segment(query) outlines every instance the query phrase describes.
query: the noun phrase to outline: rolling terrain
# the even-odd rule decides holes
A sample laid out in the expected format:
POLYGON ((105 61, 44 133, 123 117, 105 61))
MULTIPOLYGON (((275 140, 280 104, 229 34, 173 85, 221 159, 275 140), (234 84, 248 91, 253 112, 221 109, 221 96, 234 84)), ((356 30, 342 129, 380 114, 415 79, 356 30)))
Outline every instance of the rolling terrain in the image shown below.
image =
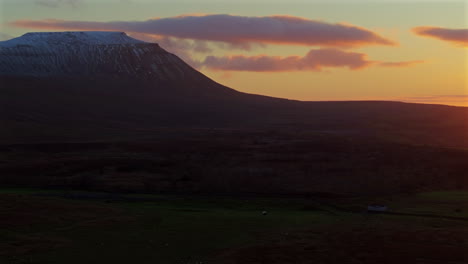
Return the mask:
POLYGON ((0 44, 0 263, 112 263, 211 264, 359 263, 468 264, 468 195, 468 108, 382 101, 326 102, 303 102, 243 93, 216 83, 157 45, 133 39, 120 32, 48 32, 28 34, 0 44), (366 211, 368 204, 384 204, 390 209, 382 214, 371 214, 366 211))
POLYGON ((3 145, 0 149, 0 185, 5 186, 41 187, 65 189, 79 189, 93 191, 163 193, 224 194, 306 195, 366 195, 404 193, 445 189, 456 190, 468 189, 468 179, 466 175, 468 168, 468 151, 430 146, 417 146, 346 135, 331 135, 327 133, 286 133, 255 131, 233 131, 229 130, 193 131, 188 135, 186 129, 169 131, 150 141, 83 143, 67 143, 17 144, 3 145))

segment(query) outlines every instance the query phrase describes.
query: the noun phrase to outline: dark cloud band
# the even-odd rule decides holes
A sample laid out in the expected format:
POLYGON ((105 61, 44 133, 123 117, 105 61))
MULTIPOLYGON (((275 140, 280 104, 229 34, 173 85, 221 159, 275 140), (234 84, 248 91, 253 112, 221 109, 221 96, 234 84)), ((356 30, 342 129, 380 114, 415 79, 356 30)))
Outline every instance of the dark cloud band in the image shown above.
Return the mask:
POLYGON ((216 15, 186 16, 152 19, 144 21, 124 21, 102 22, 55 20, 18 20, 10 23, 15 26, 26 28, 65 30, 114 30, 173 37, 177 38, 213 41, 228 43, 238 45, 253 43, 291 45, 319 46, 336 47, 350 47, 372 45, 396 45, 396 43, 362 27, 345 24, 335 24, 289 16, 277 16, 251 17, 220 14, 216 15))

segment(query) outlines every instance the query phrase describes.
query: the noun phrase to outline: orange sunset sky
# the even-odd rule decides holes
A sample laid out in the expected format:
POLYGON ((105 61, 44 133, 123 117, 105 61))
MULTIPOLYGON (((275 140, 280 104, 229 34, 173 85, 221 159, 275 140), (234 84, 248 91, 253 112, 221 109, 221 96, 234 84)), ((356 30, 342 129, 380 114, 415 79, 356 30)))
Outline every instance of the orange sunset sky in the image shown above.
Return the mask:
POLYGON ((159 43, 165 49, 179 56, 205 74, 220 83, 243 92, 302 100, 388 100, 468 106, 467 69, 468 42, 467 1, 420 1, 416 0, 402 1, 381 0, 363 1, 328 0, 278 1, 175 0, 171 1, 127 0, 0 0, 0 40, 6 40, 32 31, 66 31, 89 30, 124 31, 135 38, 159 43))

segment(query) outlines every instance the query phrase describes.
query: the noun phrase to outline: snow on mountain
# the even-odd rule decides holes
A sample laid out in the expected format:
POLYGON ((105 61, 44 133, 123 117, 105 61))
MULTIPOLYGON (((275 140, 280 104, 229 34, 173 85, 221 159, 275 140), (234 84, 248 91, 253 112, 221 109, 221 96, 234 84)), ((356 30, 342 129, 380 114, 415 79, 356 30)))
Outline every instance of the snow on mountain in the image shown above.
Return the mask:
POLYGON ((177 79, 185 78, 188 72, 193 72, 193 69, 175 55, 167 52, 155 43, 149 43, 131 38, 123 32, 40 32, 36 33, 27 33, 20 37, 0 42, 0 76, 33 76, 37 77, 46 76, 81 75, 105 75, 118 76, 127 75, 142 78, 177 79))
POLYGON ((20 37, 5 41, 0 42, 0 47, 13 47, 21 45, 28 45, 36 47, 51 47, 59 45, 99 45, 122 44, 131 44, 144 43, 146 42, 129 37, 123 32, 99 32, 87 31, 85 32, 39 32, 27 33, 20 37))

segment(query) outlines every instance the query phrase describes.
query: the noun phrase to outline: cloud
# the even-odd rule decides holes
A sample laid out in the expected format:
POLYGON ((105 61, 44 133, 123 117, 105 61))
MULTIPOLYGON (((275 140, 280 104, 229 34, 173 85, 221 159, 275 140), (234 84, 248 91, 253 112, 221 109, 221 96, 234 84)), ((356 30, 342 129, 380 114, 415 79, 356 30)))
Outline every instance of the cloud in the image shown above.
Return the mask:
POLYGON ((169 51, 182 50, 190 51, 200 53, 209 53, 213 52, 213 50, 206 41, 181 39, 169 37, 148 34, 136 33, 129 33, 128 35, 134 38, 148 42, 157 43, 165 49, 169 51))
POLYGON ((300 71, 320 71, 324 68, 346 67, 352 70, 358 70, 373 65, 388 67, 398 67, 409 66, 416 62, 382 62, 369 60, 366 54, 361 53, 344 51, 336 49, 318 49, 310 50, 304 57, 296 56, 291 56, 285 57, 261 55, 257 56, 247 56, 241 55, 217 57, 213 56, 209 56, 201 63, 202 67, 212 70, 233 71, 275 72, 300 71))
POLYGON ((188 39, 219 42, 237 46, 243 46, 248 48, 250 44, 269 44, 315 46, 336 47, 356 47, 370 45, 396 45, 396 43, 362 27, 340 23, 335 24, 291 16, 275 16, 255 17, 237 16, 221 14, 214 15, 187 15, 164 18, 157 18, 144 21, 122 21, 100 22, 56 20, 19 20, 9 23, 14 26, 26 28, 62 30, 92 30, 123 31, 171 37, 182 39, 188 39))
POLYGON ((83 3, 83 0, 36 0, 35 3, 39 5, 51 8, 55 8, 59 7, 63 5, 68 5, 73 7, 77 7, 79 4, 83 3))
POLYGON ((153 43, 157 43, 168 52, 176 54, 178 56, 192 67, 199 69, 201 65, 199 61, 196 60, 191 56, 195 53, 208 53, 213 51, 206 42, 202 41, 186 40, 168 37, 148 34, 136 33, 127 34, 134 38, 153 43))
POLYGON ((415 61, 410 61, 392 62, 381 62, 379 65, 379 66, 384 67, 406 67, 411 66, 417 64, 424 63, 424 61, 420 60, 413 60, 415 61))
POLYGON ((422 26, 424 27, 416 27, 412 29, 414 33, 421 36, 435 38, 441 40, 450 42, 459 45, 464 46, 468 46, 468 29, 453 29, 437 27, 428 27, 422 26))

